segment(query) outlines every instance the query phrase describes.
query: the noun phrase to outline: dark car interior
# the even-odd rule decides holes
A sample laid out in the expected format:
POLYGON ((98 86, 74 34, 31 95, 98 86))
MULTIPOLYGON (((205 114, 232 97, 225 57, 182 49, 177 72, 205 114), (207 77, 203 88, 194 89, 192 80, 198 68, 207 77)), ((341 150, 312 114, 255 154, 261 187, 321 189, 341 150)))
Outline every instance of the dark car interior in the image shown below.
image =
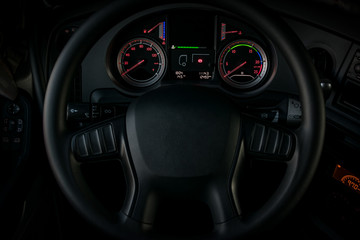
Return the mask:
POLYGON ((225 239, 255 239, 338 240, 359 238, 360 214, 360 96, 360 2, 353 0, 257 1, 239 0, 192 1, 98 0, 15 0, 0 2, 0 203, 1 239, 21 240, 36 239, 225 239))

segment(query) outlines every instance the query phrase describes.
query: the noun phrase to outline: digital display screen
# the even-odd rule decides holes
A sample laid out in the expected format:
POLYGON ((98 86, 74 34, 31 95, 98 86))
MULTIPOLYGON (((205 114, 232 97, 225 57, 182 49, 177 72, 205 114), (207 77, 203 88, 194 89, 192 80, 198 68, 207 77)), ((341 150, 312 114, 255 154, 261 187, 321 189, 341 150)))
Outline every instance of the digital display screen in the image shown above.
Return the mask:
POLYGON ((215 54, 214 47, 214 28, 205 26, 214 26, 215 21, 213 16, 205 16, 199 15, 192 11, 188 11, 187 15, 172 15, 169 19, 169 29, 170 63, 172 78, 178 80, 212 80, 213 78, 215 54))
POLYGON ((204 49, 171 49, 171 67, 173 78, 180 80, 182 79, 207 80, 211 80, 213 77, 213 69, 214 55, 213 51, 211 51, 204 49))
POLYGON ((337 180, 343 184, 356 192, 360 194, 360 179, 348 170, 339 165, 340 164, 336 165, 333 175, 333 178, 337 180))
POLYGON ((180 46, 197 47, 209 49, 214 49, 214 43, 215 39, 214 30, 215 20, 213 16, 205 15, 199 15, 198 12, 193 11, 189 11, 185 14, 178 15, 176 14, 169 16, 169 36, 170 46, 180 46))

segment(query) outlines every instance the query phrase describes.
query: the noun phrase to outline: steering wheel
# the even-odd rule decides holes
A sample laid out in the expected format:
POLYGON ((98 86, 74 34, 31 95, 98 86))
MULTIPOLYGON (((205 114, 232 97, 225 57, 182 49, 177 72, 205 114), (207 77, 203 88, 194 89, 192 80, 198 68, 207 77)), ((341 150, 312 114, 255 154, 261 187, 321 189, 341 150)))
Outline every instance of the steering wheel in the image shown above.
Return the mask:
POLYGON ((271 14, 269 10, 259 4, 238 1, 216 0, 210 4, 194 3, 161 4, 161 2, 128 0, 130 1, 117 1, 90 17, 70 40, 59 57, 50 78, 45 98, 44 117, 44 133, 47 152, 52 170, 61 189, 69 201, 85 218, 108 234, 119 238, 136 237, 145 238, 154 236, 151 231, 156 215, 157 206, 169 196, 182 199, 194 199, 204 202, 210 209, 214 225, 213 231, 198 237, 208 238, 240 238, 271 227, 285 217, 298 202, 306 190, 315 172, 320 156, 324 137, 325 119, 324 106, 318 78, 304 47, 292 31, 281 21, 271 14), (227 96, 205 88, 184 86, 168 86, 151 91, 137 98, 130 106, 126 114, 74 131, 66 125, 67 93, 76 70, 90 49, 111 27, 132 15, 144 11, 154 13, 172 9, 206 9, 232 15, 248 21, 263 32, 277 47, 285 57, 298 84, 302 106, 302 121, 300 127, 295 130, 269 123, 265 123, 244 114, 227 96), (82 176, 77 156, 86 156, 86 141, 90 141, 95 152, 94 159, 101 159, 105 157, 118 158, 124 168, 127 186, 126 199, 121 210, 117 212, 108 211, 94 196, 82 176), (285 157, 286 171, 277 189, 264 205, 245 216, 241 203, 242 191, 238 186, 246 169, 247 155, 254 153, 270 161, 285 157))

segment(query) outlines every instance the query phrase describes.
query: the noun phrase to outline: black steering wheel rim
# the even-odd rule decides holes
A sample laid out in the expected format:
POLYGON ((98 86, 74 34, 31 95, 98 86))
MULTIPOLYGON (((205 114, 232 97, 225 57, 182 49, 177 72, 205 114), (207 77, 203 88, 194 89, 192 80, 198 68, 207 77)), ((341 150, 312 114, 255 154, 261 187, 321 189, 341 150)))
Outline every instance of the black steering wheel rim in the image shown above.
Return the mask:
POLYGON ((144 3, 140 1, 117 1, 93 16, 83 25, 69 42, 59 57, 51 76, 46 93, 44 111, 44 132, 46 147, 52 169, 61 189, 72 205, 90 221, 112 235, 126 238, 131 231, 131 226, 138 224, 123 216, 116 214, 110 214, 99 204, 89 201, 84 191, 88 187, 75 176, 73 166, 76 162, 70 152, 70 144, 69 131, 66 126, 66 110, 67 98, 66 93, 76 70, 89 50, 103 34, 118 22, 142 10, 150 13, 168 9, 181 8, 198 8, 221 9, 237 15, 251 22, 265 33, 284 55, 297 81, 303 108, 302 124, 298 131, 297 150, 293 155, 298 159, 291 164, 282 184, 272 198, 258 211, 249 218, 244 225, 238 218, 217 227, 216 234, 226 238, 230 238, 248 234, 263 228, 269 227, 284 217, 296 204, 306 190, 315 172, 321 153, 324 135, 325 121, 324 105, 317 75, 313 67, 304 47, 287 26, 275 17, 266 12, 266 8, 245 2, 237 3, 222 0, 213 2, 211 6, 198 3, 184 3, 164 5, 157 3, 158 7, 150 6, 150 2, 144 3), (119 227, 118 222, 125 222, 129 228, 125 231, 119 227), (242 231, 236 226, 243 224, 242 231), (146 7, 155 7, 150 9, 146 7))

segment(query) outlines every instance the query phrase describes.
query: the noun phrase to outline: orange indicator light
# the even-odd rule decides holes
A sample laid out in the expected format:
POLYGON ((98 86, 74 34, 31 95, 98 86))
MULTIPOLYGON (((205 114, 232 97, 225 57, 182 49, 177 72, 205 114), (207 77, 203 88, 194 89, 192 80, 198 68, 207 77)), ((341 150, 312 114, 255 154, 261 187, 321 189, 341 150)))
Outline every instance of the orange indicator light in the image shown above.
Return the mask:
POLYGON ((333 176, 333 178, 337 180, 346 186, 350 188, 356 192, 360 194, 360 181, 359 177, 358 177, 348 170, 342 167, 341 165, 337 164, 334 171, 333 176))

